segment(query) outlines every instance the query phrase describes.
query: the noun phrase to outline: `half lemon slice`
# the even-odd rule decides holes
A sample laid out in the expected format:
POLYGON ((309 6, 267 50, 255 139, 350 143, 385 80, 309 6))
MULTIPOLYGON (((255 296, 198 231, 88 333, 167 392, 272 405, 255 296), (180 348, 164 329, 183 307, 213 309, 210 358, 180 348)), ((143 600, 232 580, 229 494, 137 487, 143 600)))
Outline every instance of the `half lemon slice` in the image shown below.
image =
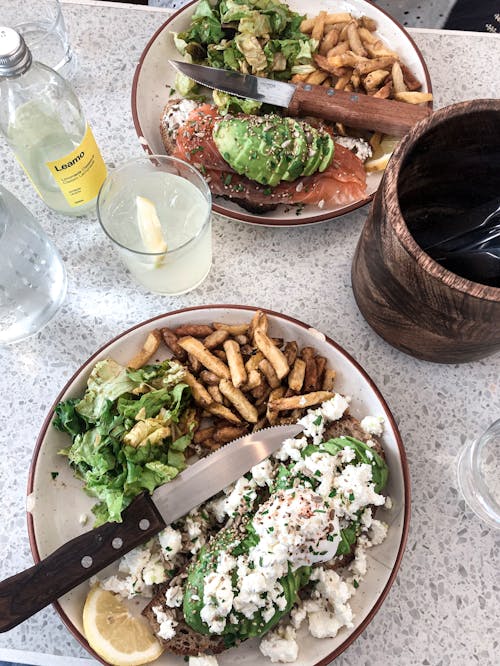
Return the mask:
POLYGON ((373 172, 382 171, 386 168, 390 158, 400 139, 386 134, 375 147, 371 158, 369 158, 364 164, 366 172, 373 172))
POLYGON ((136 196, 137 218, 139 232, 144 246, 148 252, 159 254, 155 262, 156 267, 160 266, 163 262, 165 258, 167 250, 167 244, 154 202, 142 196, 136 196))
POLYGON ((91 648, 106 661, 114 666, 138 666, 154 661, 162 654, 163 648, 152 632, 146 620, 141 617, 134 617, 120 598, 114 594, 95 585, 90 591, 85 602, 83 613, 83 625, 86 638, 91 648))

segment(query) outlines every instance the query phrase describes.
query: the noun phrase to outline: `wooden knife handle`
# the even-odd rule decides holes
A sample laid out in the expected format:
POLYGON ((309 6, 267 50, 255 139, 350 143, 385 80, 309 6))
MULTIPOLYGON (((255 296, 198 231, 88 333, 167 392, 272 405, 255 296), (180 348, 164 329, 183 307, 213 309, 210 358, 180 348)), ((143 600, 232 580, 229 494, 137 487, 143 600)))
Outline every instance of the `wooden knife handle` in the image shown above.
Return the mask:
POLYGON ((302 116, 309 115, 322 118, 330 121, 341 122, 352 128, 373 130, 396 136, 403 136, 412 128, 414 124, 430 115, 431 111, 427 106, 410 104, 393 100, 382 99, 359 93, 339 91, 329 87, 309 84, 298 83, 287 112, 293 116, 302 116))
POLYGON ((146 541, 164 528, 165 523, 148 494, 140 494, 123 513, 123 523, 107 523, 69 541, 36 565, 1 582, 0 587, 0 631, 6 631, 14 627, 90 577, 135 547, 146 541))

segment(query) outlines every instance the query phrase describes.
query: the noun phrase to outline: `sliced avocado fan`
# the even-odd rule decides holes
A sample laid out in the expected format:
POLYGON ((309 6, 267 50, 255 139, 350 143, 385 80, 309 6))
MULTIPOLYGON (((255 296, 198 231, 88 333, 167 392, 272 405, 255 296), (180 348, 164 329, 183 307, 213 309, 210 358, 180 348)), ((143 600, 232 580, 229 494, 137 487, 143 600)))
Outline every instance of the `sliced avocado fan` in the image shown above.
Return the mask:
POLYGON ((324 171, 332 161, 334 152, 334 141, 326 130, 314 127, 303 121, 271 114, 262 116, 225 117, 217 123, 213 133, 213 139, 224 160, 239 174, 263 185, 276 186, 282 181, 293 181, 300 177, 324 171))

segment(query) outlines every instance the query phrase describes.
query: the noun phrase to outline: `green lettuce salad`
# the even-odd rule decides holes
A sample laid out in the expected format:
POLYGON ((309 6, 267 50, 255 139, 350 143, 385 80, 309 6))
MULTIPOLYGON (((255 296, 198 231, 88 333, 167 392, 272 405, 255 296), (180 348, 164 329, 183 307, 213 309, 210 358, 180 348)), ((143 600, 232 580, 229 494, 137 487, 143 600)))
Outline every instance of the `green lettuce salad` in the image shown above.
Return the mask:
POLYGON ((165 361, 159 364, 145 366, 138 370, 127 369, 109 358, 97 363, 90 376, 83 398, 69 399, 58 404, 55 411, 54 427, 72 437, 72 444, 58 453, 67 456, 76 476, 84 481, 86 492, 100 501, 93 507, 95 526, 111 521, 120 522, 122 512, 138 494, 144 491, 152 492, 157 487, 174 478, 185 466, 185 450, 191 441, 196 424, 195 410, 191 406, 191 389, 183 382, 184 368, 175 361, 165 361))
MULTIPOLYGON (((214 67, 262 76, 273 79, 289 80, 293 74, 313 72, 315 68, 311 57, 318 43, 300 31, 300 25, 304 17, 290 10, 288 6, 276 0, 219 0, 213 5, 207 0, 200 0, 193 15, 189 29, 184 32, 174 34, 175 47, 189 61, 214 67)), ((199 93, 196 84, 183 75, 177 75, 176 84, 177 91, 187 97, 194 97, 199 93)))

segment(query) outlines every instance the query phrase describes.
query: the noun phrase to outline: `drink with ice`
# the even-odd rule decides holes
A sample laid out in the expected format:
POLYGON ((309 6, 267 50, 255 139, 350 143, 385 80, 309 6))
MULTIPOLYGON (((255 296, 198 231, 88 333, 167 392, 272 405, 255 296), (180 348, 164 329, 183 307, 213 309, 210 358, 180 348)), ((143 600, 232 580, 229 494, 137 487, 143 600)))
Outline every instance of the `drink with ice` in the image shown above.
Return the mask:
POLYGON ((209 189, 201 175, 189 165, 174 158, 163 156, 155 156, 150 158, 145 157, 132 161, 110 174, 101 191, 98 201, 98 216, 104 230, 116 245, 125 264, 137 281, 151 291, 172 295, 182 294, 198 286, 205 278, 210 270, 212 257, 211 218, 211 201, 209 189))

